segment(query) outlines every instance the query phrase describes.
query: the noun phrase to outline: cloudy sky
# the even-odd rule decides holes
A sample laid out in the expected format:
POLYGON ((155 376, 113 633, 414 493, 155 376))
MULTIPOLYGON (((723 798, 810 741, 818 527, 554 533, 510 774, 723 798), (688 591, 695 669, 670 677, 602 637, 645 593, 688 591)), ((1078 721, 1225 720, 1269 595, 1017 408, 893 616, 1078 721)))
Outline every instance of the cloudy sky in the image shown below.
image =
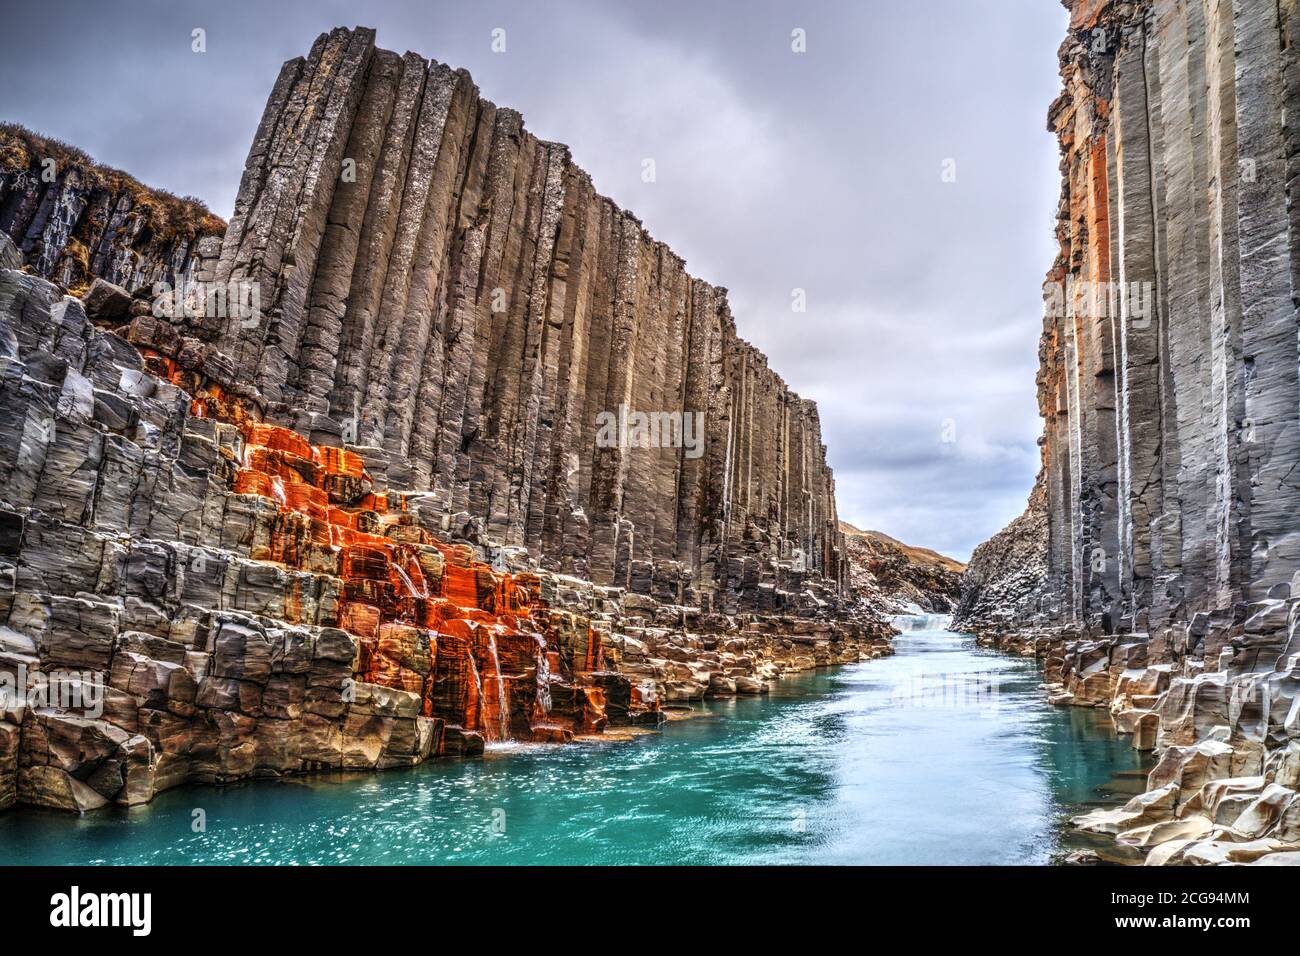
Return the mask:
POLYGON ((1053 256, 1052 231, 1058 185, 1056 146, 1045 128, 1045 112, 1058 87, 1055 53, 1067 27, 1065 10, 1050 0, 824 0, 820 2, 657 0, 653 3, 436 0, 418 2, 62 2, 6 4, 0 48, 0 116, 72 143, 149 184, 200 198, 228 218, 248 145, 281 61, 307 52, 317 33, 337 25, 374 25, 379 45, 467 67, 488 99, 519 109, 537 136, 567 143, 600 190, 639 215, 650 231, 684 256, 692 273, 728 289, 740 333, 763 350, 791 387, 819 403, 842 519, 962 558, 1022 510, 1038 464, 1035 374, 1041 307, 1039 285, 1053 256), (190 50, 195 27, 206 30, 207 52, 190 50), (806 290, 807 312, 791 311, 794 289, 806 290), (642 162, 655 159, 656 182, 642 182, 642 162), (795 29, 805 31, 806 53, 791 51, 795 29), (492 34, 505 30, 505 52, 492 52, 492 34))

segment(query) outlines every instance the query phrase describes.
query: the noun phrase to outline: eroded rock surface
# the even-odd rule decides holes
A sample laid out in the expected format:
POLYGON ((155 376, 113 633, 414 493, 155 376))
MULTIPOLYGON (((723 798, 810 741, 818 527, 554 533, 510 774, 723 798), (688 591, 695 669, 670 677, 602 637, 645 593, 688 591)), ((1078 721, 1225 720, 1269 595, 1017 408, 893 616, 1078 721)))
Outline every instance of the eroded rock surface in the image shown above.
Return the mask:
MULTIPOLYGON (((1043 658, 1054 702, 1111 709, 1118 730, 1160 756, 1146 792, 1119 810, 1096 813, 1077 821, 1141 852, 1149 864, 1288 863, 1296 862, 1300 736, 1300 579, 1300 377, 1297 359, 1297 290, 1300 286, 1300 135, 1288 118, 1299 106, 1296 0, 1208 0, 1204 2, 1072 0, 1069 36, 1060 51, 1064 91, 1048 115, 1061 144, 1063 184, 1057 232, 1062 251, 1044 289, 1047 303, 1038 380, 1044 431, 1045 536, 1040 609, 1027 619, 1011 605, 1003 622, 987 615, 970 620, 985 642, 1043 658)), ((1014 557, 981 577, 1008 579, 1027 563, 1014 557)), ((972 586, 969 604, 984 604, 985 596, 972 586)))
POLYGON ((852 586, 860 598, 869 600, 872 605, 899 614, 913 613, 918 607, 924 612, 949 613, 955 609, 961 594, 961 576, 966 567, 961 563, 929 549, 912 547, 880 532, 861 530, 842 520, 839 527, 845 536, 852 586))
POLYGON ((1015 627, 1045 622, 1050 610, 1045 584, 1047 577, 1047 512, 1046 487, 1041 473, 1024 513, 991 539, 976 548, 959 582, 959 598, 952 624, 954 630, 965 631, 1015 627))
POLYGON ((230 359, 204 368, 206 378, 247 398, 267 421, 292 428, 317 443, 367 449, 367 461, 398 486, 426 491, 453 523, 476 522, 491 539, 536 553, 546 568, 658 598, 725 612, 801 610, 810 585, 831 600, 847 586, 847 569, 816 406, 791 392, 759 352, 738 337, 725 292, 687 274, 682 260, 650 236, 636 218, 599 194, 564 146, 535 139, 517 113, 485 101, 464 71, 374 48, 373 30, 339 30, 321 36, 308 56, 284 64, 250 151, 234 211, 212 278, 222 286, 257 292, 259 316, 183 318, 184 332, 230 359))

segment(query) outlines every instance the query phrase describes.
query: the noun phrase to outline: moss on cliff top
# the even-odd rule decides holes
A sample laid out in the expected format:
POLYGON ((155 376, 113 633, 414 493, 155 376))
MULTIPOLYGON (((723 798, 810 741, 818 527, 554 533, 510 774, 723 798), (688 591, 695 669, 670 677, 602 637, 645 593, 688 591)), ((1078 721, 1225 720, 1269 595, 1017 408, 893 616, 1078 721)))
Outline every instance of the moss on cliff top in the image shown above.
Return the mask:
POLYGON ((115 197, 124 193, 130 196, 132 208, 144 216, 151 235, 166 245, 177 240, 191 240, 204 235, 222 234, 226 227, 225 221, 211 212, 203 201, 193 197, 179 197, 169 191, 146 186, 127 173, 98 163, 83 150, 54 138, 43 136, 17 123, 0 123, 0 172, 27 171, 39 176, 44 158, 54 158, 60 177, 68 168, 76 168, 87 187, 104 191, 115 197))

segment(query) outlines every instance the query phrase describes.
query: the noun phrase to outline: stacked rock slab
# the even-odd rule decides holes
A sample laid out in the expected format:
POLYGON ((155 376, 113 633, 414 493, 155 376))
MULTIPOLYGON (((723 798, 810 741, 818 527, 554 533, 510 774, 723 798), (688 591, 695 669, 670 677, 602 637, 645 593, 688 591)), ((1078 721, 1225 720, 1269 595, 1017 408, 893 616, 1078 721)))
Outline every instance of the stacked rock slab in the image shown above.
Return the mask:
POLYGON ((226 225, 196 201, 146 187, 127 174, 96 164, 82 151, 12 124, 0 124, 0 232, 9 234, 30 271, 72 290, 84 290, 96 276, 131 290, 163 281, 171 286, 190 277, 199 242, 220 240, 226 225))
POLYGON ((1044 430, 1047 532, 1045 601, 1037 626, 1011 633, 1014 622, 987 627, 985 640, 1044 657, 1057 702, 1111 707, 1119 730, 1161 755, 1147 792, 1123 810, 1082 819, 1081 825, 1109 834, 1150 862, 1300 861, 1300 800, 1296 799, 1300 753, 1300 581, 1300 393, 1296 312, 1300 289, 1300 136, 1292 119, 1300 103, 1300 13, 1294 0, 1142 0, 1072 0, 1069 36, 1060 51, 1064 91, 1049 113, 1061 145, 1063 185, 1057 232, 1062 251, 1045 287, 1048 305, 1040 351, 1039 394, 1044 430))
POLYGON ((652 239, 636 218, 599 194, 563 145, 541 141, 526 130, 519 114, 483 100, 466 72, 374 48, 373 31, 339 29, 319 38, 308 57, 286 62, 275 84, 250 152, 214 279, 257 288, 261 320, 194 321, 187 332, 232 358, 227 370, 210 370, 212 379, 249 397, 269 420, 293 428, 317 442, 360 449, 399 485, 432 493, 451 521, 475 520, 492 539, 533 551, 547 568, 664 599, 726 611, 795 609, 809 604, 802 591, 832 601, 847 585, 847 570, 816 406, 792 393, 759 352, 738 337, 724 291, 689 275, 678 255, 652 239), (629 427, 601 434, 603 412, 629 427))

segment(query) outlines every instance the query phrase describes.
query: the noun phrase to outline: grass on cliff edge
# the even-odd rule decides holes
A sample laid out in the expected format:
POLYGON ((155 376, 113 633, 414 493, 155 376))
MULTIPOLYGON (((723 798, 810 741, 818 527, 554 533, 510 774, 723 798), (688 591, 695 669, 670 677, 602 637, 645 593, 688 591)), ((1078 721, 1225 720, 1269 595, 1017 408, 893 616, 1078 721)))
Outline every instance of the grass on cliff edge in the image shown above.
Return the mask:
POLYGON ((125 192, 131 196, 133 209, 143 213, 150 232, 160 243, 169 244, 179 239, 192 240, 198 236, 223 233, 226 227, 225 221, 211 212, 203 201, 195 197, 179 197, 167 190, 149 187, 123 171, 99 164, 82 149, 54 138, 44 136, 16 123, 0 122, 0 172, 28 171, 40 175, 44 158, 54 158, 61 179, 67 169, 76 169, 86 185, 93 189, 101 189, 115 196, 125 192))

